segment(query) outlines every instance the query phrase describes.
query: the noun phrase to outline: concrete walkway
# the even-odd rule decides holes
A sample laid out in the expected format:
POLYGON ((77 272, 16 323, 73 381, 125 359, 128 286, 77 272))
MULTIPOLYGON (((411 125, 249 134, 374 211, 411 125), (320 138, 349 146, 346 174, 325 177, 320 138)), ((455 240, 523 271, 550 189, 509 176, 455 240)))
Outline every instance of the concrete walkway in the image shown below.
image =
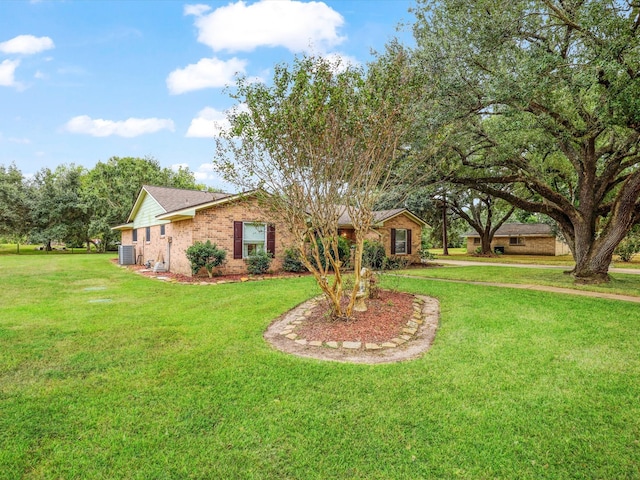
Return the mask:
POLYGON ((636 303, 640 303, 640 297, 636 296, 587 291, 567 288, 540 285, 524 284, 513 284, 493 282, 485 282, 435 278, 413 275, 398 275, 398 276, 415 279, 443 282, 458 283, 482 286, 486 286, 517 289, 539 291, 566 294, 574 295, 593 298, 598 298, 631 302, 636 303))
MULTIPOLYGON (((525 268, 569 270, 573 267, 569 265, 551 265, 529 264, 505 263, 484 262, 478 261, 457 260, 441 259, 430 261, 430 263, 457 266, 497 266, 504 267, 525 268)), ((609 273, 637 274, 640 275, 640 269, 624 268, 619 268, 613 267, 609 269, 609 273)))

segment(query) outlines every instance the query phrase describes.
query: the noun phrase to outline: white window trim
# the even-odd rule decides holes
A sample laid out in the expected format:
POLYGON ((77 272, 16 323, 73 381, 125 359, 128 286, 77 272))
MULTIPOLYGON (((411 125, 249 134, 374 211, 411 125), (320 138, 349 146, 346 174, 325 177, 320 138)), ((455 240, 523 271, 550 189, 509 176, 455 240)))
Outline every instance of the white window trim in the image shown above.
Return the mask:
POLYGON ((263 226, 264 230, 264 238, 262 244, 262 251, 265 252, 267 251, 267 233, 268 227, 266 222, 243 222, 242 241, 242 258, 245 259, 249 258, 248 247, 249 245, 256 244, 256 241, 247 241, 245 233, 245 226, 263 226))
POLYGON ((408 229, 396 229, 395 248, 395 255, 407 255, 407 249, 408 251, 407 242, 408 244, 407 239, 408 235, 407 233, 408 229), (405 239, 399 242, 403 243, 404 243, 404 252, 399 252, 398 249, 398 243, 399 243, 398 237, 398 233, 402 231, 403 231, 405 239))

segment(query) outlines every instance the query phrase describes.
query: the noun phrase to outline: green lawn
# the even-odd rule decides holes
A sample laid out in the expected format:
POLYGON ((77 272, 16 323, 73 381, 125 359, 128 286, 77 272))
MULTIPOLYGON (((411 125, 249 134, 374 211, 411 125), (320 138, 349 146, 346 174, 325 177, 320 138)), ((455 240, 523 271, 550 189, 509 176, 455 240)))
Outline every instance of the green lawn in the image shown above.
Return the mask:
POLYGON ((383 280, 396 289, 438 296, 442 310, 441 325, 432 349, 421 360, 373 366, 340 364, 292 357, 274 350, 263 341, 262 333, 273 318, 318 292, 310 277, 212 286, 174 285, 144 278, 113 266, 106 255, 58 255, 50 256, 3 256, 0 264, 0 478, 129 479, 178 478, 239 479, 598 478, 640 478, 640 318, 637 305, 614 301, 396 277, 383 280))
MULTIPOLYGON (((0 256, 5 255, 13 255, 17 254, 22 255, 45 255, 66 254, 87 253, 85 248, 62 249, 63 245, 54 245, 55 250, 50 251, 40 250, 43 245, 41 244, 21 245, 0 243, 0 256)), ((93 252, 95 252, 95 246, 91 246, 93 252)))
POLYGON ((605 293, 640 296, 640 275, 615 273, 610 274, 611 279, 610 283, 595 285, 575 285, 573 277, 563 273, 563 270, 557 269, 524 268, 520 267, 504 267, 487 265, 479 266, 452 266, 446 265, 438 267, 415 268, 393 272, 395 274, 454 280, 476 281, 481 282, 544 285, 605 293))

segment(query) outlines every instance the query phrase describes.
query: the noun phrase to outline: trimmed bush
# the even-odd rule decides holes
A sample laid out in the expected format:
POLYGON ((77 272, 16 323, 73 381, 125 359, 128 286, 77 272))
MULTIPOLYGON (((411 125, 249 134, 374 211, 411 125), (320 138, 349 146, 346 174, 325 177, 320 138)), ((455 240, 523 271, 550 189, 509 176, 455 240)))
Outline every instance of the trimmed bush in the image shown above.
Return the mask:
POLYGON ((386 257, 383 266, 383 270, 393 270, 402 269, 408 267, 410 263, 410 259, 405 256, 393 256, 389 257, 386 257))
POLYGON ((212 277, 214 268, 221 266, 226 261, 226 251, 217 248, 217 244, 211 244, 210 239, 205 242, 196 242, 186 250, 186 255, 190 263, 192 274, 196 276, 202 268, 205 268, 210 278, 212 277))
POLYGON ((363 247, 362 266, 374 270, 380 270, 384 267, 386 256, 384 246, 382 243, 378 242, 365 240, 363 247))
POLYGON ((292 248, 290 248, 285 250, 282 267, 283 271, 299 273, 308 271, 302 262, 299 255, 298 251, 292 248))
POLYGON ((247 269, 250 274, 257 275, 268 273, 272 259, 272 254, 265 252, 258 252, 250 255, 247 259, 247 269))

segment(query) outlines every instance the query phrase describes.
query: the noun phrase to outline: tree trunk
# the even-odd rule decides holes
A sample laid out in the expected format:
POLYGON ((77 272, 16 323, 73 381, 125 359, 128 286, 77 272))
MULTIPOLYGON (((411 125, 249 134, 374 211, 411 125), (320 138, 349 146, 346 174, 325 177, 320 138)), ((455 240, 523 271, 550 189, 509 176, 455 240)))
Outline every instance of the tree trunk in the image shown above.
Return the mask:
POLYGON ((446 201, 443 201, 443 212, 442 221, 443 237, 442 242, 443 240, 443 253, 444 257, 449 255, 448 246, 447 221, 447 208, 446 201))
POLYGON ((484 255, 490 255, 493 253, 491 249, 491 245, 492 237, 489 232, 485 231, 484 231, 480 234, 481 248, 481 254, 484 255))

